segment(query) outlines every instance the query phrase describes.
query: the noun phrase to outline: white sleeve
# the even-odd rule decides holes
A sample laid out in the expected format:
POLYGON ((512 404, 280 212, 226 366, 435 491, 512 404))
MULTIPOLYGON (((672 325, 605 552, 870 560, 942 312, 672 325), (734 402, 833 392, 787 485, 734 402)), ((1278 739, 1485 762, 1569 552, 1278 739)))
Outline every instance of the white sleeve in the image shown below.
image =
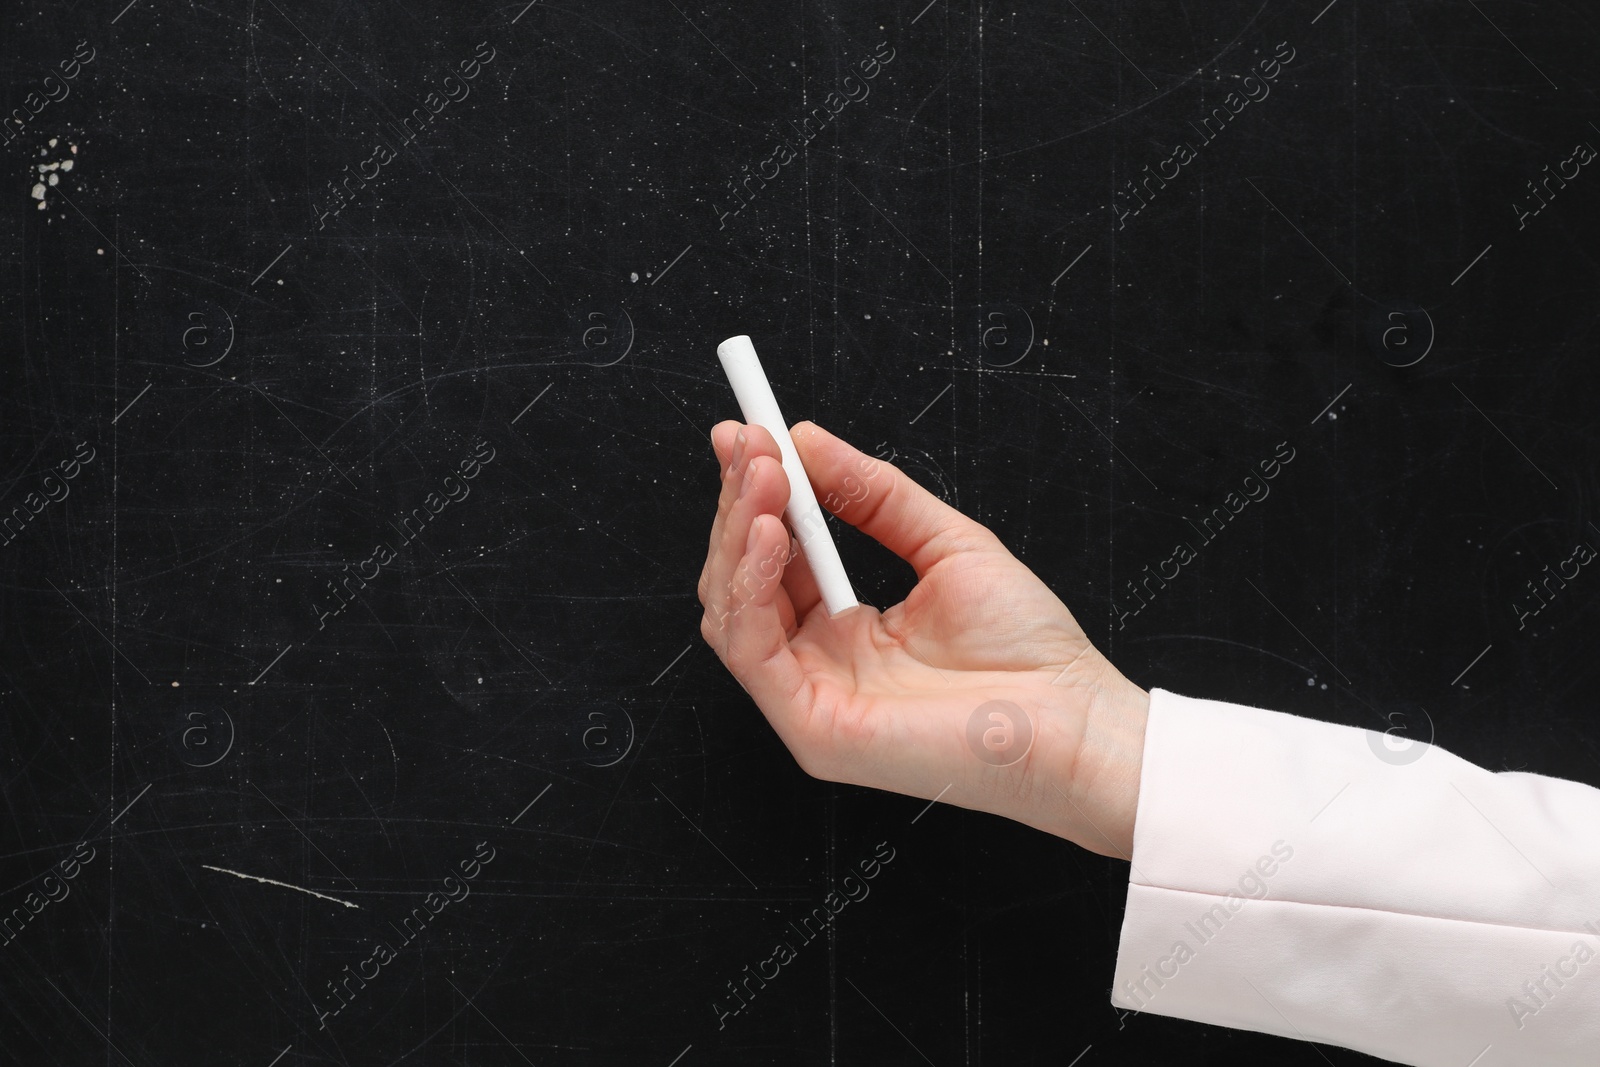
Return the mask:
POLYGON ((1218 701, 1187 698, 1159 689, 1151 691, 1126 908, 1111 998, 1116 1007, 1337 1045, 1415 1067, 1557 1067, 1600 1062, 1600 791, 1577 782, 1518 772, 1493 773, 1425 743, 1399 749, 1381 733, 1218 701))

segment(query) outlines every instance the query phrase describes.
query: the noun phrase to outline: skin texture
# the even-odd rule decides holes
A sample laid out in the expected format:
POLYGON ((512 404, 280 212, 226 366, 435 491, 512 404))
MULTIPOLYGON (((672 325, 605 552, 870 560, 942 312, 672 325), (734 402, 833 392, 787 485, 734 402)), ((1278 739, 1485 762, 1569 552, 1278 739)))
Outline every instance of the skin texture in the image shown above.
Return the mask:
POLYGON ((1096 853, 1130 859, 1149 694, 1127 680, 1094 648, 1066 606, 985 527, 945 504, 896 467, 867 455, 812 422, 796 423, 790 433, 822 506, 910 564, 919 580, 905 600, 882 611, 865 604, 830 619, 808 567, 780 517, 790 489, 775 440, 764 428, 727 419, 710 433, 723 482, 698 590, 704 609, 701 634, 752 698, 803 770, 820 779, 877 788, 1001 815, 1070 840, 1096 853), (968 725, 974 710, 992 700, 1008 700, 1027 712, 1035 730, 1031 748, 1013 764, 995 767, 968 747, 968 725))

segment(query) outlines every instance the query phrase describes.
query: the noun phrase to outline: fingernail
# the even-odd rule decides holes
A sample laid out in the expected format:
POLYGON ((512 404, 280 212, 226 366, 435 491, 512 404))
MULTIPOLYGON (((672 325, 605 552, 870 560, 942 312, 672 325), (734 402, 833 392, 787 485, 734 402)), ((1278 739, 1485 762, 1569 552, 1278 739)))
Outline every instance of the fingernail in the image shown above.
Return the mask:
POLYGON ((742 429, 737 432, 732 452, 730 470, 737 471, 742 470, 742 464, 747 438, 745 433, 742 429))
POLYGON ((747 554, 754 549, 758 541, 762 516, 757 516, 752 522, 745 550, 747 554))

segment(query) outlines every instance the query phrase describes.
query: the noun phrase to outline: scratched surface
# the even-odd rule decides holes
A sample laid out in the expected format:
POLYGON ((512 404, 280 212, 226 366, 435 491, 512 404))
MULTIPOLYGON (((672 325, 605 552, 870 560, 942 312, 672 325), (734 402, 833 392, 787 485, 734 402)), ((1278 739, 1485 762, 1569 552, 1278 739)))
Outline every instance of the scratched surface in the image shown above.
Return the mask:
MULTIPOLYGON (((708 428, 738 412, 712 352, 729 333, 752 334, 790 419, 815 418, 992 526, 1056 591, 1137 683, 1423 735, 1479 763, 1600 782, 1593 698, 1599 579, 1577 546, 1596 546, 1597 130, 1593 80, 1600 14, 1580 4, 963 4, 310 4, 9 4, 0 36, 0 380, 1 658, 0 1050, 26 1064, 1024 1064, 1361 1060, 1356 1054, 1111 1009, 1108 993, 1128 867, 991 816, 807 779, 700 637, 696 586, 717 485, 708 428), (851 872, 876 861, 876 876, 821 935, 796 927, 851 872), (745 1004, 728 991, 787 938, 793 957, 745 1004)), ((884 608, 907 592, 909 570, 851 531, 840 546, 861 598, 884 608)))

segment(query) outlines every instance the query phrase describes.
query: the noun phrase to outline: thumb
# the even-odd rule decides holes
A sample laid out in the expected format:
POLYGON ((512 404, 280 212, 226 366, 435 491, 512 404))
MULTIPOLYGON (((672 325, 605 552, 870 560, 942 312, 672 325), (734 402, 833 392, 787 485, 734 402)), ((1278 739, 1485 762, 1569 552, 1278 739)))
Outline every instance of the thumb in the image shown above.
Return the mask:
POLYGON ((791 428, 791 437, 820 503, 830 512, 880 543, 913 566, 919 578, 944 558, 968 550, 1006 550, 997 537, 984 526, 951 507, 892 464, 867 455, 811 421, 802 421, 791 428))

